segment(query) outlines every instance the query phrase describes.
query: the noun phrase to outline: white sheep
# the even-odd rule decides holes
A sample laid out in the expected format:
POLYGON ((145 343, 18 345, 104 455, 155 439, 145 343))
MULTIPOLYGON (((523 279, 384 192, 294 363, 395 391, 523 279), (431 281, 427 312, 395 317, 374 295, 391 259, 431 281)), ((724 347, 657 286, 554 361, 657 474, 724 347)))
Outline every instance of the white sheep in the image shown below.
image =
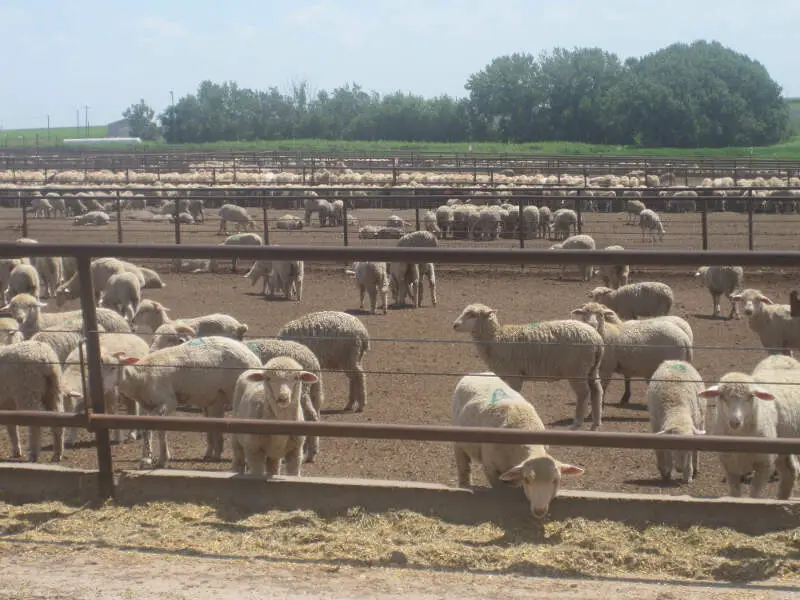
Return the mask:
POLYGON ((369 295, 370 307, 371 313, 375 315, 378 295, 380 294, 382 301, 383 314, 387 314, 388 304, 389 278, 385 262, 376 262, 363 261, 359 262, 355 262, 351 269, 346 269, 345 273, 349 275, 354 276, 356 285, 359 290, 360 300, 359 308, 363 310, 365 293, 369 295))
POLYGON ((265 295, 272 297, 277 289, 281 290, 284 296, 288 300, 293 300, 302 301, 304 282, 304 261, 295 260, 293 261, 272 261, 272 267, 265 285, 265 295))
POLYGON ((438 224, 437 219, 437 214, 430 210, 426 210, 422 215, 421 224, 424 230, 434 234, 438 238, 440 238, 442 234, 442 231, 438 224))
MULTIPOLYGON (((132 263, 108 257, 93 260, 90 267, 92 287, 96 302, 99 302, 102 293, 109 278, 117 273, 126 272, 134 273, 139 281, 140 287, 145 287, 145 278, 140 268, 132 263)), ((61 306, 68 300, 79 298, 81 291, 81 282, 77 271, 72 277, 57 288, 55 296, 57 306, 61 306)))
POLYGON ((227 234, 227 221, 235 223, 238 232, 244 229, 255 230, 256 223, 252 217, 250 216, 245 208, 232 204, 225 204, 219 208, 220 223, 218 233, 222 233, 227 234))
POLYGON ((289 214, 284 214, 277 220, 276 225, 277 229, 286 230, 299 230, 303 228, 303 220, 296 216, 289 214))
MULTIPOLYGON (((233 404, 233 418, 290 421, 300 422, 305 421, 301 401, 303 385, 315 383, 317 379, 316 374, 304 370, 298 362, 289 357, 281 356, 270 359, 262 368, 245 371, 239 377, 234 391, 233 404)), ((245 474, 246 469, 250 474, 271 476, 278 475, 283 461, 287 475, 300 476, 304 435, 282 435, 234 434, 231 438, 234 472, 245 474)))
MULTIPOLYGON (((706 399, 699 395, 705 388, 700 374, 689 362, 677 360, 665 360, 653 374, 647 389, 647 403, 652 433, 692 436, 705 434, 706 408, 706 399)), ((683 483, 690 483, 699 471, 699 452, 695 450, 655 450, 657 467, 663 480, 670 481, 673 467, 682 474, 683 483)))
POLYGON ((552 231, 551 227, 553 216, 551 209, 547 206, 539 206, 539 217, 540 237, 548 236, 548 238, 552 238, 552 231))
POLYGON ((523 208, 522 216, 525 235, 526 239, 539 237, 540 233, 540 209, 534 205, 528 205, 523 208))
POLYGON ((733 298, 734 292, 743 288, 744 272, 741 266, 700 266, 695 275, 709 291, 712 297, 713 311, 713 316, 716 317, 721 313, 720 296, 724 294, 729 300, 731 304, 729 319, 739 318, 737 302, 733 298))
MULTIPOLYGON (((226 406, 232 401, 234 389, 239 375, 247 369, 259 368, 261 364, 257 356, 240 342, 222 336, 211 336, 191 340, 181 345, 152 352, 141 359, 121 354, 116 357, 122 370, 118 380, 119 396, 137 402, 142 412, 164 416, 174 413, 180 400, 202 409, 205 415, 211 417, 222 417, 226 406)), ((223 448, 223 435, 215 432, 206 435, 206 445, 205 460, 220 460, 223 448)), ((170 457, 166 434, 163 429, 159 434, 159 456, 154 465, 162 468, 166 466, 170 457)), ((152 437, 151 432, 145 430, 143 440, 142 466, 153 465, 152 437)))
POLYGON ((321 311, 304 315, 285 324, 278 333, 278 338, 296 341, 308 347, 318 359, 322 369, 326 371, 342 371, 349 380, 348 402, 344 410, 362 412, 367 404, 366 376, 362 361, 370 346, 369 334, 366 328, 358 318, 343 312, 335 311, 321 311))
POLYGON ((638 225, 642 233, 642 241, 646 241, 646 232, 650 232, 650 238, 652 242, 656 242, 656 235, 662 242, 665 233, 665 229, 663 225, 660 217, 656 212, 651 209, 643 209, 639 214, 639 218, 638 225))
MULTIPOLYGON (((42 329, 29 338, 33 341, 38 341, 48 344, 55 352, 62 367, 72 351, 76 349, 84 339, 84 334, 82 324, 82 320, 71 321, 68 325, 58 325, 42 329)), ((98 332, 104 332, 105 328, 98 324, 98 332)))
POLYGON ((391 215, 386 219, 385 227, 390 228, 401 229, 405 229, 406 225, 405 221, 400 217, 396 215, 391 215))
POLYGON ((329 204, 331 204, 332 218, 332 226, 342 226, 344 221, 344 201, 340 199, 336 199, 329 204))
POLYGON ((442 238, 452 237, 453 231, 454 211, 452 207, 446 205, 438 206, 435 212, 436 223, 440 230, 442 238))
POLYGON ((105 211, 93 211, 74 217, 73 226, 81 226, 85 225, 94 226, 104 226, 110 224, 111 217, 105 211))
MULTIPOLYGON (((83 331, 82 310, 53 313, 42 313, 40 309, 48 305, 27 294, 19 294, 11 299, 0 311, 8 312, 20 325, 20 329, 28 340, 35 334, 44 329, 48 328, 69 331, 83 331)), ((130 333, 131 329, 127 321, 115 312, 104 308, 98 308, 96 312, 98 325, 109 332, 130 333)))
POLYGON ((182 324, 192 329, 195 336, 223 336, 238 340, 242 340, 248 329, 247 325, 239 322, 233 317, 227 314, 217 313, 191 318, 171 319, 167 313, 171 310, 158 302, 148 299, 143 299, 140 303, 132 322, 134 329, 138 332, 155 331, 164 324, 182 324))
MULTIPOLYGON (((595 241, 591 236, 582 234, 568 237, 563 242, 555 244, 550 247, 551 250, 595 250, 595 241)), ((582 281, 588 281, 591 277, 593 273, 593 267, 589 265, 579 265, 582 281)), ((563 265, 561 277, 566 273, 567 266, 563 265)))
POLYGON ((624 285, 615 290, 605 287, 598 287, 588 292, 587 296, 591 299, 610 308, 622 319, 626 320, 641 317, 653 317, 667 315, 671 310, 674 300, 673 290, 666 284, 659 282, 640 282, 638 283, 624 285))
POLYGON ((790 305, 777 305, 759 290, 749 288, 730 296, 731 300, 742 303, 742 311, 747 318, 750 329, 757 334, 764 348, 771 354, 781 353, 791 356, 793 350, 800 350, 800 320, 791 316, 790 305))
MULTIPOLYGON (((646 208, 645 204, 639 199, 630 199, 626 201, 625 209, 627 217, 626 224, 638 223, 639 216, 646 208)), ((636 194, 637 192, 631 191, 623 191, 623 198, 630 194, 636 194)), ((639 192, 637 198, 641 198, 641 192, 639 192)))
MULTIPOLYGON (((601 265, 595 271, 600 274, 605 287, 615 289, 628 284, 630 273, 630 269, 629 265, 601 265)), ((604 248, 604 250, 611 251, 621 251, 625 249, 619 245, 612 245, 604 248)))
POLYGON ((13 317, 0 316, 0 346, 15 344, 24 340, 23 332, 21 331, 19 323, 13 317))
POLYGON ((22 260, 15 258, 0 258, 0 298, 4 303, 8 300, 6 293, 11 272, 17 265, 22 264, 22 260))
POLYGON ((550 233, 555 235, 556 239, 565 239, 571 235, 571 233, 577 234, 578 217, 576 212, 571 209, 562 208, 557 210, 552 215, 552 221, 549 225, 549 229, 550 233))
MULTIPOLYGON (((409 271, 398 265, 389 265, 388 269, 390 273, 406 273, 402 280, 397 276, 397 283, 401 284, 397 289, 398 302, 405 302, 402 288, 402 282, 407 282, 409 277, 415 282, 414 289, 411 297, 415 306, 420 307, 423 301, 424 293, 420 274, 428 279, 433 307, 437 305, 435 270, 432 263, 426 264, 417 264, 417 272, 409 271)), ((433 248, 438 247, 438 241, 435 235, 428 231, 416 231, 402 236, 397 243, 397 247, 414 248, 433 248)), ((411 293, 411 287, 407 288, 411 293)))
MULTIPOLYGON (((217 245, 224 246, 263 246, 263 240, 260 235, 253 233, 245 233, 241 234, 236 234, 229 236, 222 242, 217 245)), ((219 263, 219 259, 211 258, 209 265, 209 269, 211 272, 215 271, 219 263)), ((238 258, 234 257, 232 260, 232 272, 236 273, 238 258)))
MULTIPOLYGON (((61 367, 53 350, 47 345, 40 342, 24 341, 19 343, 0 347, 0 410, 30 410, 63 412, 63 406, 61 386, 61 367)), ((28 457, 31 462, 38 462, 41 443, 41 428, 32 425, 29 429, 28 444, 28 457)), ((53 447, 52 462, 59 462, 63 456, 64 445, 62 428, 52 427, 53 447)), ((19 436, 19 428, 15 425, 7 425, 12 458, 20 458, 22 454, 19 436)))
POLYGON ((327 222, 328 216, 332 212, 332 208, 327 200, 313 196, 309 196, 304 201, 304 211, 305 225, 310 227, 312 214, 317 213, 320 220, 320 226, 324 227, 327 222))
POLYGON ((36 269, 39 276, 41 297, 48 298, 55 296, 56 291, 58 287, 63 281, 63 269, 61 257, 35 257, 33 260, 33 265, 36 269))
POLYGON ((379 232, 383 229, 380 227, 371 225, 367 225, 362 227, 358 231, 358 235, 359 239, 377 239, 379 232))
POLYGON ((47 198, 39 197, 35 197, 31 200, 30 207, 35 218, 52 218, 52 212, 53 208, 50 202, 47 198))
POLYGON ((496 310, 482 304, 469 304, 452 325, 455 331, 470 333, 481 358, 488 368, 496 373, 516 391, 521 391, 524 381, 540 378, 551 380, 567 379, 577 398, 575 420, 570 428, 575 429, 581 428, 587 412, 587 400, 591 401, 593 421, 592 429, 598 429, 602 422, 601 414, 603 394, 599 372, 603 356, 604 344, 601 335, 591 326, 575 320, 560 320, 536 322, 525 325, 500 325, 496 315, 496 310))
POLYGON ((157 272, 151 269, 140 267, 140 269, 145 279, 144 285, 141 289, 161 289, 166 287, 166 285, 157 272))
MULTIPOLYGON (((739 372, 726 373, 718 383, 701 392, 700 396, 710 399, 716 399, 716 415, 712 430, 713 435, 773 438, 777 437, 800 438, 800 363, 788 356, 771 355, 757 364, 751 375, 739 372)), ((759 453, 720 453, 719 458, 725 472, 730 495, 737 498, 741 493, 741 477, 754 470, 750 493, 752 498, 760 497, 773 471, 776 467, 780 477, 778 499, 789 499, 800 466, 796 456, 759 453)))
POLYGON ((10 274, 6 296, 10 298, 20 294, 29 294, 39 299, 40 294, 40 284, 38 272, 32 265, 22 263, 13 268, 10 274))
POLYGON ((122 316, 131 324, 141 301, 141 287, 138 279, 135 274, 128 272, 123 272, 112 275, 108 280, 103 290, 103 294, 99 303, 99 306, 113 310, 122 316))
MULTIPOLYGON (((557 495, 562 475, 579 475, 584 470, 576 466, 560 462, 548 454, 547 446, 536 444, 455 443, 454 447, 459 487, 471 487, 471 462, 479 463, 482 467, 486 478, 492 487, 500 487, 506 482, 522 486, 534 517, 540 519, 546 516, 551 502, 557 495)), ((532 404, 493 373, 486 372, 462 376, 455 389, 452 400, 452 425, 458 427, 487 427, 533 431, 544 431, 545 427, 532 404)))

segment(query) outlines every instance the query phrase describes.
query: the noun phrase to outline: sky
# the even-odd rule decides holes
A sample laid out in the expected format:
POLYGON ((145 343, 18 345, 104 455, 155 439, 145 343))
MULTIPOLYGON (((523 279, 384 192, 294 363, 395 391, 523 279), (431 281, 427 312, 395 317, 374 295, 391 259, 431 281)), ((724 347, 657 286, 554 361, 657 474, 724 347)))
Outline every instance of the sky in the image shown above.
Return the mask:
POLYGON ((125 108, 142 98, 160 113, 170 103, 170 89, 177 99, 196 90, 201 80, 236 81, 241 88, 290 90, 292 83, 307 81, 312 92, 354 82, 368 91, 386 93, 398 90, 429 96, 445 93, 462 98, 466 79, 499 56, 519 52, 539 53, 557 47, 598 47, 625 57, 646 55, 674 42, 691 42, 698 39, 715 40, 762 63, 781 86, 786 97, 800 96, 800 54, 796 46, 800 32, 800 0, 787 0, 469 0, 134 0, 1 0, 0 5, 0 38, 5 42, 0 57, 0 125, 5 129, 46 126, 49 114, 52 126, 74 126, 78 106, 82 125, 87 104, 90 124, 104 124, 119 119, 125 108))

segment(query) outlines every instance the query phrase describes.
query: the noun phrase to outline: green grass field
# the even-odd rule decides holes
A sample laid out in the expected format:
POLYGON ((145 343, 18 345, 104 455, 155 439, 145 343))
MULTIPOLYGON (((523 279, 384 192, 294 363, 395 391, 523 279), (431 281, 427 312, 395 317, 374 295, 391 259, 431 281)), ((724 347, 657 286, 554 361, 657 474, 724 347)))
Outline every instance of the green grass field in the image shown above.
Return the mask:
POLYGON ((790 121, 793 133, 796 135, 800 135, 800 98, 788 98, 787 101, 789 105, 790 113, 790 121))
MULTIPOLYGON (((81 127, 79 131, 74 127, 54 127, 49 130, 48 138, 48 128, 4 130, 0 130, 0 147, 50 147, 59 145, 63 139, 87 137, 85 127, 81 127)), ((89 128, 90 135, 88 137, 104 137, 107 133, 107 126, 93 126, 89 128)))

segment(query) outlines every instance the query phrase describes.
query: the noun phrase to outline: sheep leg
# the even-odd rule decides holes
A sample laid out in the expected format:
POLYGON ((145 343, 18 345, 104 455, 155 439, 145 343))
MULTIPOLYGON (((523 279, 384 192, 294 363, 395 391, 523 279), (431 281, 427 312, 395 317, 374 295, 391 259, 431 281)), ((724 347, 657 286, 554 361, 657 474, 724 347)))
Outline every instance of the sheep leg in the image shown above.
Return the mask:
POLYGON ((719 302, 720 296, 719 294, 712 293, 712 317, 716 317, 720 315, 721 309, 719 302))
POLYGON ((417 283, 416 306, 421 307, 423 303, 424 292, 423 285, 423 281, 425 269, 425 264, 422 264, 417 265, 419 274, 419 279, 417 283))
MULTIPOLYGON (((377 295, 377 290, 373 284, 368 291, 370 306, 370 311, 373 315, 376 313, 377 295)), ((363 308, 363 291, 362 294, 362 304, 361 308, 363 308)))
MULTIPOLYGON (((222 432, 209 432, 207 435, 207 446, 204 460, 220 461, 223 452, 224 440, 222 432)), ((216 403, 203 411, 207 417, 218 418, 224 417, 225 401, 225 397, 220 397, 216 403)))
POLYGON ((301 445, 288 453, 284 459, 285 467, 285 474, 291 476, 300 476, 301 466, 301 445))
POLYGON ((22 454, 21 446, 19 436, 19 430, 18 426, 14 425, 7 425, 7 429, 10 441, 11 451, 11 458, 21 458, 22 454))
POLYGON ((360 303, 359 308, 363 310, 364 306, 364 301, 366 290, 364 285, 359 285, 359 291, 360 303))
POLYGON ((249 448, 244 449, 245 460, 249 474, 257 476, 263 476, 266 474, 267 460, 266 454, 262 449, 258 448, 255 449, 249 448))
POLYGON ((750 494, 750 498, 758 498, 762 496, 763 489, 769 480, 773 470, 772 464, 767 463, 759 463, 755 465, 753 478, 751 483, 750 494))
MULTIPOLYGON (((306 436, 304 444, 303 462, 313 463, 316 456, 319 452, 319 436, 306 436)), ((319 422, 320 418, 318 410, 313 404, 309 395, 305 393, 302 396, 302 407, 304 420, 311 422, 319 422)))
POLYGON ((153 462, 153 455, 152 430, 144 430, 142 433, 142 456, 140 462, 140 466, 151 466, 153 462))
POLYGON ((625 376, 624 381, 624 392, 619 404, 622 406, 629 404, 631 396, 630 378, 627 376, 625 376))
POLYGON ((797 459, 791 455, 784 455, 777 457, 776 466, 780 476, 780 480, 777 499, 788 500, 791 496, 792 491, 798 474, 798 468, 797 459))
POLYGON ((272 477, 276 476, 280 474, 281 459, 266 457, 266 477, 272 477))
POLYGON ((668 450, 655 450, 657 466, 659 472, 663 481, 667 482, 671 480, 672 464, 671 452, 668 450))
POLYGON ((41 446, 41 427, 29 427, 28 453, 30 462, 37 462, 41 446))
POLYGON ((356 365, 355 369, 347 374, 349 381, 349 400, 344 410, 347 411, 363 412, 367 401, 366 386, 366 378, 362 365, 356 365))
POLYGON ((155 465, 158 468, 165 468, 170 460, 171 456, 168 444, 167 436, 167 432, 162 430, 158 432, 159 448, 159 455, 155 465))
POLYGON ((64 449, 64 443, 63 428, 57 427, 50 428, 53 441, 53 455, 50 462, 60 462, 63 457, 64 449))
POLYGON ((245 456, 244 449, 238 439, 238 436, 234 435, 231 438, 231 445, 233 454, 232 469, 235 473, 241 474, 245 474, 245 456))
POLYGON ((461 487, 469 487, 472 485, 471 472, 471 459, 467 452, 457 446, 454 447, 458 478, 458 485, 461 487))
POLYGON ((699 453, 697 450, 693 450, 692 452, 691 462, 694 476, 696 477, 699 472, 699 453))
POLYGON ((435 273, 432 266, 429 275, 428 273, 428 278, 432 303, 433 306, 436 307, 438 303, 438 300, 436 294, 436 282, 435 273))
POLYGON ((731 304, 731 308, 729 316, 729 319, 739 319, 740 315, 738 311, 738 304, 734 301, 730 299, 730 296, 727 296, 731 304))

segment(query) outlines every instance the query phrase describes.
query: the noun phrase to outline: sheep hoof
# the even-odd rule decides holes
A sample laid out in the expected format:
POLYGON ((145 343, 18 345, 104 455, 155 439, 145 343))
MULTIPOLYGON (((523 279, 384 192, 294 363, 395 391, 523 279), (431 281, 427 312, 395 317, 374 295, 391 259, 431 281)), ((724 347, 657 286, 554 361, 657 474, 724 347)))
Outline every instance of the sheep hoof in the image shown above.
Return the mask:
POLYGON ((140 460, 140 468, 149 468, 153 466, 153 461, 152 457, 145 457, 140 460))
POLYGON ((573 431, 575 430, 579 430, 581 427, 581 423, 579 422, 574 422, 576 423, 571 424, 568 429, 573 431))

